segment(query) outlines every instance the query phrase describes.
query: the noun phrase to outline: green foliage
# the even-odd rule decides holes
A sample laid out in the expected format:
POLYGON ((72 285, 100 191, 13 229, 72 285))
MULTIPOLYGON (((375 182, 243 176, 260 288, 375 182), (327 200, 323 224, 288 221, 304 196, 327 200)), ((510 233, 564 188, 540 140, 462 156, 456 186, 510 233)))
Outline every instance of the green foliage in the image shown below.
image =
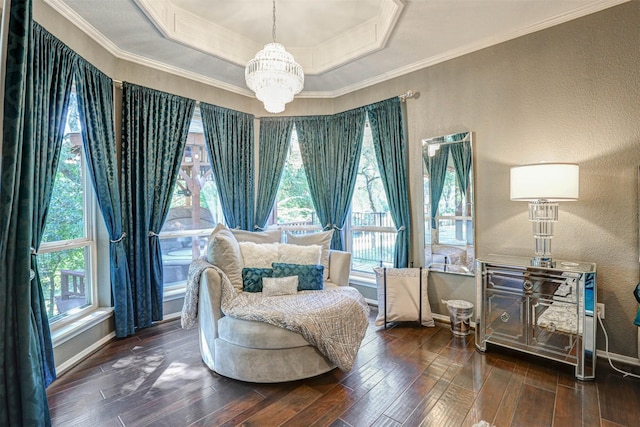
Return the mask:
MULTIPOLYGON (((81 238, 85 236, 84 228, 83 159, 82 145, 73 145, 71 136, 68 132, 64 138, 61 149, 59 161, 42 238, 42 243, 50 243, 81 238)), ((55 310, 54 295, 60 295, 60 270, 74 270, 85 271, 84 248, 78 248, 45 253, 38 255, 38 267, 49 316, 57 314, 55 310)), ((67 130, 77 134, 80 130, 79 121, 75 96, 72 94, 71 103, 68 113, 67 130)))
POLYGON ((368 125, 365 129, 363 143, 352 204, 352 212, 387 212, 389 209, 386 194, 382 182, 373 144, 370 128, 368 125))
POLYGON ((317 222, 315 214, 315 210, 309 190, 307 178, 305 174, 301 155, 297 139, 294 134, 289 150, 278 192, 277 203, 277 222, 280 224, 296 222, 317 222))

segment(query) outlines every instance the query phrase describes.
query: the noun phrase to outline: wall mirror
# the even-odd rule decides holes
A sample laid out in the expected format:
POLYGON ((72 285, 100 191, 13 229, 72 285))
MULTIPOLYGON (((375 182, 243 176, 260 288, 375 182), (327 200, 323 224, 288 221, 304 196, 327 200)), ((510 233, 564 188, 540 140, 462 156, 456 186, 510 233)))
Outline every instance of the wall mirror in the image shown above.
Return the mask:
POLYGON ((424 192, 425 265, 434 271, 460 274, 473 275, 475 270, 473 184, 472 133, 468 131, 454 134, 423 139, 422 143, 424 192))

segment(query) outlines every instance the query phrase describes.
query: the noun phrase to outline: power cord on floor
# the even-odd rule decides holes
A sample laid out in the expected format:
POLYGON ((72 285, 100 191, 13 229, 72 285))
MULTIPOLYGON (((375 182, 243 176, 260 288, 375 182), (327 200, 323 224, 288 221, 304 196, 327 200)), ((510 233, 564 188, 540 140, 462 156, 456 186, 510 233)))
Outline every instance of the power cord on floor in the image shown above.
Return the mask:
POLYGON ((623 374, 623 377, 632 376, 630 377, 640 378, 640 375, 635 374, 625 371, 614 366, 610 357, 608 348, 609 344, 608 339, 608 335, 602 321, 599 311, 597 313, 597 317, 604 334, 605 338, 605 350, 610 367, 619 373, 623 374))

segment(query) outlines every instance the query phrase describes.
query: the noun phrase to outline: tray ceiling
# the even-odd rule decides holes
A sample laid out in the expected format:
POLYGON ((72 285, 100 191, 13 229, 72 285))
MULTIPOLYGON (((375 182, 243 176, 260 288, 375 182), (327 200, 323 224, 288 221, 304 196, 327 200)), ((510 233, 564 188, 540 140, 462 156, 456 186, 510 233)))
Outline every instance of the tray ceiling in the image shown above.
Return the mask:
MULTIPOLYGON (((508 40, 602 10, 630 0, 277 0, 277 41, 285 46, 305 69, 305 88, 299 97, 335 97, 431 65, 508 40)), ((272 38, 272 2, 265 0, 44 0, 117 57, 173 73, 242 94, 251 95, 244 82, 244 64, 272 38)))

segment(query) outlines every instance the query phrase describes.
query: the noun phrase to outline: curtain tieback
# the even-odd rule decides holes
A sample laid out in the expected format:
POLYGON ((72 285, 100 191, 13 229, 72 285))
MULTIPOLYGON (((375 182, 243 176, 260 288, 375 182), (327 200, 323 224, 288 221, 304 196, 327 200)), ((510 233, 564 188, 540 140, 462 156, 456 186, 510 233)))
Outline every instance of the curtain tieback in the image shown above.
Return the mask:
POLYGON ((256 223, 254 226, 254 229, 262 231, 266 230, 266 227, 263 227, 265 228, 258 226, 256 223))
POLYGON ((124 239, 127 236, 125 232, 123 232, 119 238, 115 240, 110 240, 110 243, 118 243, 124 239))
POLYGON ((398 232, 405 231, 406 229, 406 228, 404 225, 400 227, 395 231, 398 232))
POLYGON ((148 237, 157 237, 161 236, 159 234, 152 231, 149 231, 148 233, 148 237))
POLYGON ((30 250, 30 255, 34 256, 38 255, 38 254, 35 248, 33 247, 31 247, 30 250))
POLYGON ((332 230, 330 229, 335 229, 339 231, 342 231, 343 229, 338 227, 336 224, 334 224, 328 223, 323 229, 323 231, 332 230))

